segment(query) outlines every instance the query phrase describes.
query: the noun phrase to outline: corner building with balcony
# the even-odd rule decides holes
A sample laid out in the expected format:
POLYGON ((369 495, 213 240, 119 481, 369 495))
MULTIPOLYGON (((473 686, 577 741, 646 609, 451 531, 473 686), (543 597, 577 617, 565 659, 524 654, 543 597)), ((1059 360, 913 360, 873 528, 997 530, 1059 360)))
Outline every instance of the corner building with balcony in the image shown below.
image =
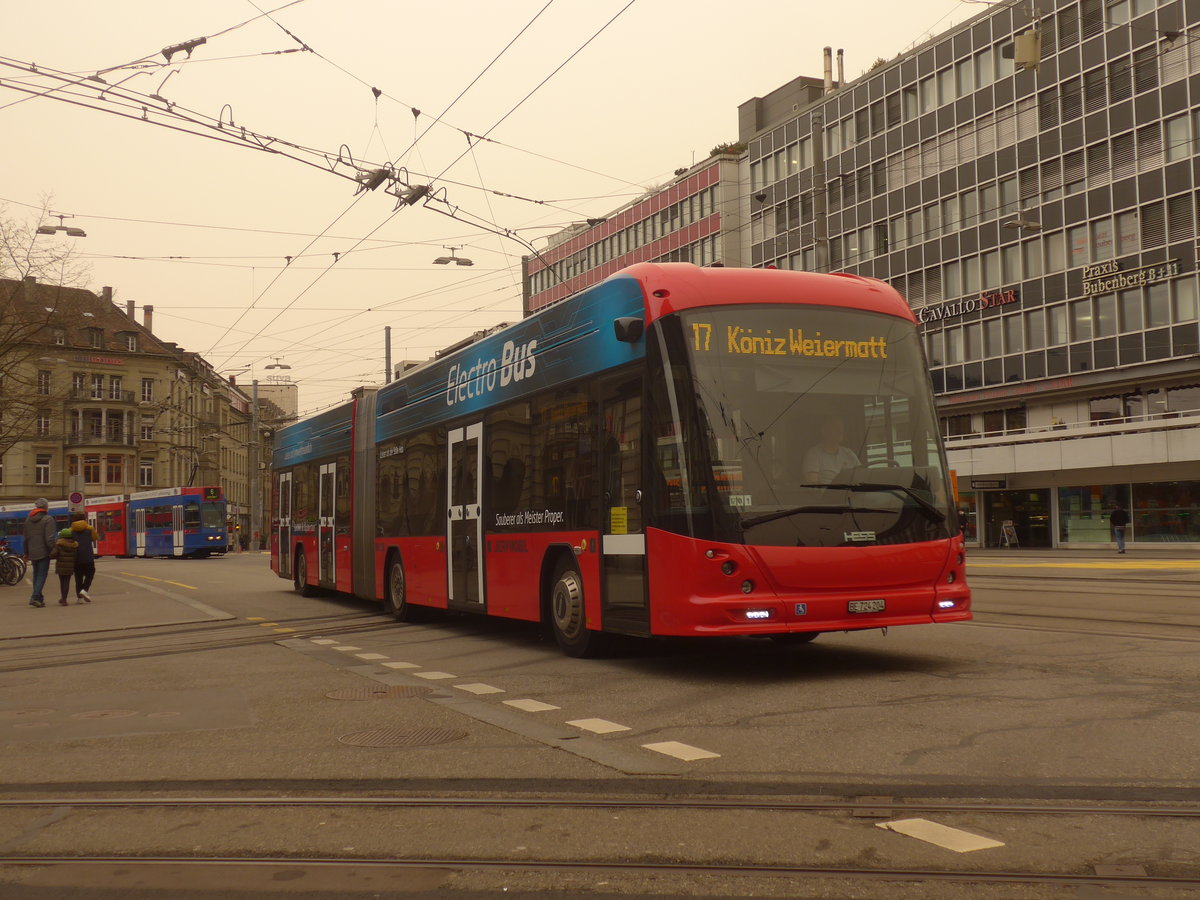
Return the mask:
POLYGON ((856 273, 886 280, 906 296, 919 319, 969 542, 987 547, 1112 548, 1109 515, 1118 502, 1130 512, 1131 547, 1194 549, 1200 541, 1200 335, 1197 323, 1197 189, 1200 179, 1200 0, 1036 0, 1038 18, 1030 18, 1030 3, 1000 4, 833 90, 813 92, 813 79, 799 79, 740 106, 739 137, 749 148, 750 265, 856 273), (1013 39, 1033 29, 1041 48, 1023 52, 1013 39))

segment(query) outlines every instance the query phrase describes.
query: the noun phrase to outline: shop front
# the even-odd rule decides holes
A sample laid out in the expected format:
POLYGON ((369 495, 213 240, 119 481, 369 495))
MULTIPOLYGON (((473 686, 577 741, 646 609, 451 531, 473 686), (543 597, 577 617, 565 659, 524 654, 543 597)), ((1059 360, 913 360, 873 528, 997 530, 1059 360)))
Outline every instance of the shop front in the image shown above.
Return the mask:
POLYGON ((1052 511, 1053 489, 1039 489, 1035 490, 996 490, 986 491, 982 493, 984 528, 981 536, 982 546, 1001 548, 1053 548, 1052 511))

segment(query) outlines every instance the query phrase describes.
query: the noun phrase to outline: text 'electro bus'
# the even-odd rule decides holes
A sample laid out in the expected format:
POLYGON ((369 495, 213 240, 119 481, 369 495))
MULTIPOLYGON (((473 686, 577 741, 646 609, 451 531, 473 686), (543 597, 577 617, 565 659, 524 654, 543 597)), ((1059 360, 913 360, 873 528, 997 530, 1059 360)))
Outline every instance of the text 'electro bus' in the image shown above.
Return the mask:
POLYGON ((566 653, 595 653, 605 633, 644 635, 762 635, 807 640, 821 632, 971 619, 960 536, 929 382, 914 317, 901 297, 883 282, 846 275, 642 263, 537 314, 411 371, 381 389, 359 389, 348 403, 280 431, 273 460, 272 567, 304 593, 318 586, 383 601, 401 619, 428 607, 547 622, 566 653))

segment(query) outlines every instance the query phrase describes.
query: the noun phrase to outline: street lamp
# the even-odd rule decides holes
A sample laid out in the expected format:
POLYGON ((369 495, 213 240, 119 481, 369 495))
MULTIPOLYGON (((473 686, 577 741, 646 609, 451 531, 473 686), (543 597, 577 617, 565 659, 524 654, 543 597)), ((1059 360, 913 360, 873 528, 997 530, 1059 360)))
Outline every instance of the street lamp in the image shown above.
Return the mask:
POLYGON ((65 232, 66 236, 77 237, 87 237, 86 232, 81 228, 63 225, 63 220, 72 216, 64 214, 50 214, 60 219, 60 223, 56 226, 42 225, 37 228, 36 233, 39 234, 52 235, 60 231, 65 232))
POLYGON ((462 247, 454 247, 443 245, 443 248, 450 250, 450 256, 441 256, 433 260, 434 264, 445 265, 452 263, 452 262, 460 266, 470 266, 474 265, 473 259, 457 257, 454 252, 462 247))

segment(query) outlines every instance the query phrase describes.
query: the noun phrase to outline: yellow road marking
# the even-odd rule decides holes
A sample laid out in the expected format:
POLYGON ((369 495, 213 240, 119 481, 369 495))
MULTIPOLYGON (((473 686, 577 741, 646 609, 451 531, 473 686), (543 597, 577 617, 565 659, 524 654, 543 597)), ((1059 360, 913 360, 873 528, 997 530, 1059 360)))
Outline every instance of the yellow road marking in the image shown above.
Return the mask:
POLYGON ((148 576, 135 573, 122 572, 118 574, 125 575, 131 577, 141 578, 146 580, 161 582, 164 580, 148 576))
POLYGON ((263 621, 265 622, 260 622, 260 627, 277 627, 278 623, 271 622, 267 622, 263 621))
POLYGON ((266 621, 263 617, 247 617, 247 621, 258 622, 266 621))
POLYGON ((193 590, 198 590, 197 587, 177 582, 171 581, 166 581, 165 583, 193 590))
POLYGON ((282 633, 294 633, 296 629, 284 627, 278 627, 273 629, 275 632, 282 633))

